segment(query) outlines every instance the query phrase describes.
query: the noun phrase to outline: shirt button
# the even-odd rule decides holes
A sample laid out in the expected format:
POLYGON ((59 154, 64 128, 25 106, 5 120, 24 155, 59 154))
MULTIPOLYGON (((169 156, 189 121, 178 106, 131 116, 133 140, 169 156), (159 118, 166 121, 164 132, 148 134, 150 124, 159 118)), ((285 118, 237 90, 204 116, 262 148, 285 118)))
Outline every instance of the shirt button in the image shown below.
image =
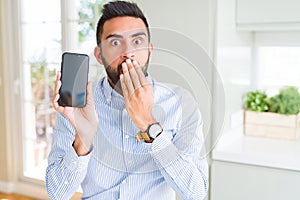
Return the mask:
POLYGON ((108 98, 106 99, 107 103, 110 103, 111 99, 112 98, 108 98))
POLYGON ((131 160, 129 160, 128 163, 130 165, 134 162, 131 160))
POLYGON ((126 184, 126 180, 124 180, 123 179, 122 184, 126 184))
POLYGON ((127 140, 130 136, 129 135, 125 135, 125 137, 127 140))

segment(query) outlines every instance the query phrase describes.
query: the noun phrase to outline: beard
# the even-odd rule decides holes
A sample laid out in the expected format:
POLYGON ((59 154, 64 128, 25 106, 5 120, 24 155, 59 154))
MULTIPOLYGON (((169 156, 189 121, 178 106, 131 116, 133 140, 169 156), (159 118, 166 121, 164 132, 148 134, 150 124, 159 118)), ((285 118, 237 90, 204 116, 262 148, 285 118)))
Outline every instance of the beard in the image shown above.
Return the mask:
MULTIPOLYGON (((122 63, 126 62, 126 59, 125 59, 119 64, 118 65, 116 69, 111 66, 101 54, 102 58, 103 64, 105 68, 108 78, 109 81, 111 85, 115 90, 116 88, 122 91, 121 85, 120 82, 120 75, 123 74, 122 67, 122 63)), ((146 61, 144 65, 140 66, 142 70, 142 71, 147 78, 148 75, 148 71, 147 73, 149 61, 150 56, 148 55, 147 61, 146 61)))

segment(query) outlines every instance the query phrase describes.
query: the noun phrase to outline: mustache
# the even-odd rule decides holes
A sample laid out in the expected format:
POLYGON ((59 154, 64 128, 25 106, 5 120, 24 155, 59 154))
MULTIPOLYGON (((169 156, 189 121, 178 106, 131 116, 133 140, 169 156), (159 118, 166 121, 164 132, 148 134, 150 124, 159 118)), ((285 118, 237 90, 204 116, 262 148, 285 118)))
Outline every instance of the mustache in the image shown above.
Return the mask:
POLYGON ((122 65, 125 61, 121 62, 117 67, 117 72, 119 76, 122 74, 123 74, 122 65))

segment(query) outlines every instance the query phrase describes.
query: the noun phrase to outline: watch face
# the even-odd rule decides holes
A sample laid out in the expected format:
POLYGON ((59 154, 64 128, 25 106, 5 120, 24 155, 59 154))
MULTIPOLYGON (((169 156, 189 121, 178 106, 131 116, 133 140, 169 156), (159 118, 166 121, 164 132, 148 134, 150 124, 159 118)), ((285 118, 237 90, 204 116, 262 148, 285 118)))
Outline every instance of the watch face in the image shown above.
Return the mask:
POLYGON ((151 138, 155 138, 163 131, 162 127, 158 124, 153 124, 149 129, 149 134, 151 138))

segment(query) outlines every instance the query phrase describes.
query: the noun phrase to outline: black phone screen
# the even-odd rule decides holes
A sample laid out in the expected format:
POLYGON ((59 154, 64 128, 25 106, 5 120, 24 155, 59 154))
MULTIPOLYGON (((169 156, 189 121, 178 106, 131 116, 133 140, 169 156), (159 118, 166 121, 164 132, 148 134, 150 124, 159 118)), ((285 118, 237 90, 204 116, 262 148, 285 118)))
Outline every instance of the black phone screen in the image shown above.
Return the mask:
POLYGON ((86 103, 86 93, 88 78, 89 59, 88 55, 83 54, 71 53, 67 52, 62 55, 61 74, 61 80, 62 84, 60 90, 60 97, 58 101, 59 105, 63 106, 76 107, 84 107, 86 103))

